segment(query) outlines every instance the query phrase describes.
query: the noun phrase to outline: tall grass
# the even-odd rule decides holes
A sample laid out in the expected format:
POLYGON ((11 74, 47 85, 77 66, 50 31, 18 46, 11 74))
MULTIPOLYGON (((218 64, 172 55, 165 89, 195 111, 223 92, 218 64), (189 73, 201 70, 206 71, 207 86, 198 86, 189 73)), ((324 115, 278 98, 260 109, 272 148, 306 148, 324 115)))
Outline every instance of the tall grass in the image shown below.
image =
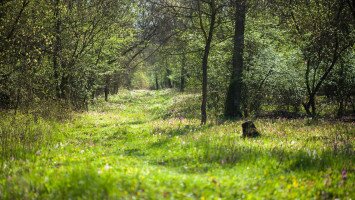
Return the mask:
POLYGON ((26 114, 21 114, 17 113, 17 114, 8 115, 2 114, 0 122, 0 140, 1 146, 0 150, 2 158, 6 159, 11 158, 24 158, 31 153, 35 153, 44 142, 47 141, 51 134, 51 131, 53 127, 52 123, 40 117, 35 117, 34 115, 26 114))

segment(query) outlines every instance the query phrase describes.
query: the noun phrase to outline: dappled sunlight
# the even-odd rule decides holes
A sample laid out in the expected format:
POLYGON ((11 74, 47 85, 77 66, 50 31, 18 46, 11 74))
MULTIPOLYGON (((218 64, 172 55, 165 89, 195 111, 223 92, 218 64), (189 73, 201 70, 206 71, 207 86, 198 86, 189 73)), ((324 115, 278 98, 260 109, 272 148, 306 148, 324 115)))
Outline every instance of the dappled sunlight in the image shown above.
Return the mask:
POLYGON ((305 199, 334 200, 355 198, 355 18, 355 0, 303 0, 299 1, 267 0, 35 0, 0 0, 0 199, 8 200, 25 199, 79 199, 128 200, 169 199, 208 200, 237 199, 305 199))
MULTIPOLYGON (((176 100, 181 96, 173 91, 141 91, 126 92, 112 97, 111 101, 94 104, 91 111, 75 115, 74 122, 68 122, 58 128, 53 141, 47 146, 43 146, 34 157, 26 161, 19 160, 7 161, 3 165, 1 178, 5 181, 0 185, 13 195, 19 195, 13 181, 28 190, 28 195, 38 198, 123 198, 128 196, 138 198, 188 198, 190 192, 197 196, 222 196, 230 198, 252 192, 254 197, 269 197, 271 191, 273 197, 285 198, 300 196, 306 198, 319 195, 326 187, 329 195, 348 195, 354 178, 352 170, 353 163, 354 127, 351 123, 338 122, 330 123, 326 121, 310 122, 306 119, 287 120, 283 119, 257 119, 255 123, 262 136, 255 139, 241 138, 241 121, 228 121, 218 124, 211 123, 201 126, 199 120, 183 116, 167 115, 173 106, 184 109, 182 104, 176 100), (345 172, 347 179, 341 178, 345 172), (233 188, 240 188, 236 192, 233 188)), ((191 94, 187 95, 182 94, 182 100, 186 97, 191 98, 191 94)))

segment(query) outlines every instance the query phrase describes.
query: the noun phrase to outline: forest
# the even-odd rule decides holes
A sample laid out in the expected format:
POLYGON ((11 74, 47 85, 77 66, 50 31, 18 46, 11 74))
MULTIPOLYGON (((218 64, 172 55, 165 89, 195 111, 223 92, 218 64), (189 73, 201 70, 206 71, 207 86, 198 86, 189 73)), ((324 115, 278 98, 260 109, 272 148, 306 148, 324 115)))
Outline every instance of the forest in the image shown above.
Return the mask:
POLYGON ((0 199, 351 199, 355 198, 355 50, 355 0, 1 0, 0 8, 0 199))

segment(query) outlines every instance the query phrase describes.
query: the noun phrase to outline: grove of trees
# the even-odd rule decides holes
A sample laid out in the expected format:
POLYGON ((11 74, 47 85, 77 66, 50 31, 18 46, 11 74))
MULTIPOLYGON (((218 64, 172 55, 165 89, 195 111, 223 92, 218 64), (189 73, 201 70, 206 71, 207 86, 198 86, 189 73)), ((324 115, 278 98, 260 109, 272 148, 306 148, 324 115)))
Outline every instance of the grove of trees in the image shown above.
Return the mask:
POLYGON ((355 46, 355 0, 235 0, 132 0, 5 0, 0 2, 0 107, 3 109, 24 110, 30 113, 34 106, 49 107, 58 105, 78 110, 85 110, 98 95, 103 95, 107 101, 110 95, 118 92, 123 89, 154 89, 175 88, 182 92, 201 92, 201 123, 205 124, 209 116, 231 118, 238 118, 262 115, 275 112, 314 117, 327 114, 339 117, 353 115, 355 111, 355 46))

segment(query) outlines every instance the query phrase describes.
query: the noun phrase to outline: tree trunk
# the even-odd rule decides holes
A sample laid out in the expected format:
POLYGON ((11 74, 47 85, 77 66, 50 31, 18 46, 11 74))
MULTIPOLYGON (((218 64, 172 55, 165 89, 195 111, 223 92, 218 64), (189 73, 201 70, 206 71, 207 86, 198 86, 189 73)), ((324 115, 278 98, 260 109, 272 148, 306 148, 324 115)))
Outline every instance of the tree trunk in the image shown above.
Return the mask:
POLYGON ((61 25, 60 10, 59 6, 60 0, 55 0, 54 10, 55 22, 54 29, 55 39, 53 49, 53 62, 54 78, 55 84, 56 96, 57 98, 61 98, 60 86, 59 81, 59 69, 61 50, 61 25))
POLYGON ((105 80, 105 86, 104 90, 105 100, 107 103, 108 99, 109 91, 110 79, 109 75, 106 75, 105 80))
POLYGON ((350 98, 350 102, 352 107, 352 112, 355 116, 355 104, 353 99, 351 95, 349 98, 350 98))
POLYGON ((186 62, 186 56, 184 53, 182 56, 181 66, 180 77, 180 92, 184 92, 185 86, 185 82, 186 68, 185 70, 186 62))
POLYGON ((355 0, 347 0, 347 2, 352 13, 353 19, 355 19, 355 0))
POLYGON ((207 113, 206 109, 207 105, 207 92, 208 76, 207 72, 208 66, 208 59, 211 45, 213 37, 213 34, 215 26, 216 14, 216 9, 214 0, 212 0, 210 4, 211 11, 209 28, 208 35, 206 39, 206 40, 202 62, 202 73, 203 71, 202 78, 202 94, 201 113, 201 124, 206 124, 207 118, 207 113))
POLYGON ((60 96, 63 99, 67 99, 68 95, 67 93, 68 93, 67 85, 69 84, 69 78, 67 74, 68 72, 64 71, 67 69, 65 62, 61 62, 61 67, 63 70, 60 80, 59 86, 60 96))
POLYGON ((339 109, 338 107, 337 117, 341 118, 344 114, 344 101, 342 98, 339 103, 339 109))
POLYGON ((316 113, 315 98, 315 94, 311 93, 313 94, 309 94, 309 98, 307 103, 303 104, 305 110, 308 116, 315 117, 316 113))
POLYGON ((159 90, 159 81, 157 71, 155 74, 155 84, 156 90, 159 90))
POLYGON ((339 77, 337 93, 337 98, 339 105, 337 115, 337 117, 341 118, 344 114, 344 101, 346 97, 346 92, 344 92, 345 89, 344 85, 344 81, 346 78, 346 76, 344 72, 344 64, 342 61, 340 65, 339 77))
POLYGON ((132 77, 132 73, 130 68, 127 64, 126 68, 125 77, 126 81, 125 79, 126 85, 126 87, 129 91, 132 87, 132 79, 131 81, 132 77))
POLYGON ((241 106, 242 96, 242 92, 243 60, 244 38, 245 21, 246 13, 246 0, 235 0, 235 23, 234 44, 234 48, 232 62, 232 74, 227 94, 225 106, 225 111, 224 115, 228 118, 241 118, 242 116, 241 106))
POLYGON ((171 71, 169 68, 166 68, 166 74, 167 72, 166 81, 166 87, 171 88, 173 88, 173 86, 172 82, 170 78, 172 72, 171 71))
POLYGON ((21 99, 21 89, 19 88, 18 87, 16 97, 15 110, 14 108, 15 112, 16 115, 17 111, 19 108, 20 103, 21 99))

